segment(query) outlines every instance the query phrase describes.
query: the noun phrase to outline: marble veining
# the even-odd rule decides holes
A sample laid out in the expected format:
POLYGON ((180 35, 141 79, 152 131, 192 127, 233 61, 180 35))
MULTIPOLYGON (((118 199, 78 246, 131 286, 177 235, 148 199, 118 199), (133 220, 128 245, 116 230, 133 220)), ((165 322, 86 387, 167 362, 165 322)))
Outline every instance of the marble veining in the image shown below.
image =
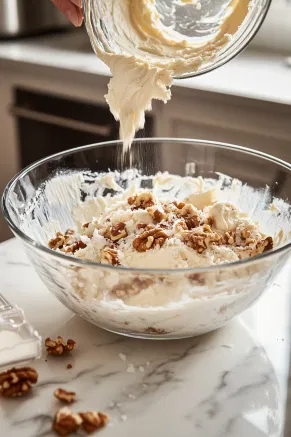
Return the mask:
POLYGON ((253 308, 220 330, 199 337, 176 341, 149 341, 125 338, 102 330, 73 315, 47 291, 28 262, 20 244, 14 239, 0 245, 1 292, 11 301, 22 307, 30 321, 44 337, 61 335, 65 338, 73 338, 77 343, 77 349, 68 357, 52 357, 43 352, 43 357, 32 365, 39 371, 39 381, 31 395, 24 399, 0 400, 0 419, 1 437, 52 437, 51 427, 52 419, 60 404, 53 396, 53 391, 60 387, 77 392, 77 401, 71 408, 77 412, 95 409, 107 412, 111 418, 110 425, 98 434, 105 437, 115 436, 220 437, 283 437, 284 426, 289 426, 287 417, 291 407, 291 396, 288 392, 289 370, 289 355, 291 324, 289 315, 290 289, 289 264, 273 285, 253 308), (67 364, 72 364, 72 369, 67 369, 67 364))

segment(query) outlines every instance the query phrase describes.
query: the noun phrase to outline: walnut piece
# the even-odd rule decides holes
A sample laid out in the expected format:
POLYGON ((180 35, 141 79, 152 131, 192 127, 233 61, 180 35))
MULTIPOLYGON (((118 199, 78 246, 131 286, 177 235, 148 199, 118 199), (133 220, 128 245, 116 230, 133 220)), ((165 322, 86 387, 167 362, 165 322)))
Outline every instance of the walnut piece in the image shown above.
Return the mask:
POLYGON ((213 226, 215 221, 214 217, 210 216, 208 216, 205 221, 205 224, 208 224, 209 226, 213 226))
POLYGON ((163 329, 151 327, 148 327, 145 331, 146 333, 160 335, 167 334, 167 332, 163 329))
POLYGON ((263 241, 264 248, 264 252, 270 250, 274 248, 274 242, 272 237, 270 236, 266 237, 263 241))
POLYGON ((157 227, 156 228, 148 230, 147 230, 140 235, 135 238, 133 242, 133 248, 139 252, 144 252, 157 246, 158 244, 161 248, 168 237, 167 233, 161 228, 157 227))
POLYGON ((197 231, 186 231, 182 233, 183 240, 187 245, 195 250, 200 254, 204 252, 209 246, 211 244, 219 245, 223 243, 223 238, 218 234, 212 231, 208 224, 203 226, 203 231, 195 232, 197 231))
POLYGON ((66 253, 75 253, 77 250, 86 248, 88 246, 80 240, 78 241, 74 241, 74 237, 75 231, 71 229, 68 229, 64 235, 60 232, 57 233, 55 238, 51 239, 48 244, 48 245, 51 249, 56 250, 58 249, 66 253))
POLYGON ((67 253, 75 253, 77 250, 86 248, 88 246, 80 240, 70 245, 66 246, 63 247, 62 250, 63 251, 67 253))
POLYGON ((136 226, 137 229, 143 229, 147 227, 148 225, 145 223, 138 223, 136 226))
POLYGON ((107 261, 110 264, 115 265, 119 265, 120 263, 118 257, 118 252, 114 249, 113 249, 108 246, 107 246, 103 249, 102 256, 103 260, 107 261))
POLYGON ((236 233, 233 231, 229 231, 231 232, 225 232, 224 237, 225 244, 230 245, 234 245, 236 240, 236 233))
POLYGON ((188 228, 186 224, 184 219, 182 219, 175 223, 174 227, 175 233, 177 233, 187 230, 188 228))
POLYGON ((252 244, 256 244, 257 243, 256 239, 251 237, 251 231, 247 229, 243 229, 241 232, 241 239, 243 243, 247 246, 252 244))
POLYGON ((79 413, 79 414, 83 421, 82 424, 82 428, 89 434, 90 434, 106 426, 109 420, 107 415, 101 412, 89 411, 91 412, 87 412, 79 413))
POLYGON ((273 238, 270 236, 261 239, 257 235, 257 238, 251 236, 251 231, 248 229, 243 229, 240 234, 242 245, 245 245, 245 249, 246 247, 251 245, 255 246, 252 250, 250 256, 254 256, 256 255, 272 249, 274 245, 273 238))
POLYGON ((54 419, 53 423, 52 428, 58 435, 62 436, 66 436, 73 433, 77 432, 80 426, 89 434, 90 434, 106 426, 109 420, 107 415, 103 413, 94 411, 79 413, 73 413, 69 408, 65 407, 58 411, 54 419))
POLYGON ((255 253, 255 254, 259 254, 267 251, 273 249, 274 246, 273 239, 271 236, 269 236, 264 239, 259 241, 256 246, 255 253))
POLYGON ((62 436, 66 436, 77 431, 80 425, 82 424, 83 420, 79 414, 74 414, 69 408, 65 407, 57 411, 52 427, 52 428, 58 435, 62 436))
POLYGON ((48 244, 50 248, 54 250, 58 249, 62 249, 64 245, 65 245, 72 241, 72 239, 75 233, 75 231, 71 229, 68 229, 65 233, 65 234, 60 233, 62 232, 57 232, 56 237, 50 240, 48 244))
POLYGON ((149 207, 151 208, 147 208, 147 212, 149 212, 149 213, 152 217, 155 222, 159 223, 163 220, 166 220, 167 218, 167 216, 163 210, 157 208, 149 207))
POLYGON ((142 208, 140 209, 145 209, 149 207, 154 205, 154 203, 153 194, 150 192, 146 192, 139 194, 132 197, 128 198, 128 204, 132 206, 133 209, 137 209, 142 208))
POLYGON ((0 395, 4 397, 18 397, 26 394, 30 392, 32 388, 31 384, 35 384, 38 379, 38 374, 34 368, 28 367, 21 368, 13 368, 1 373, 0 376, 0 395))
POLYGON ((188 281, 189 279, 190 283, 195 284, 204 285, 205 283, 205 279, 203 274, 195 273, 191 273, 193 274, 188 275, 188 281))
POLYGON ((200 219, 198 210, 191 204, 186 204, 182 202, 178 204, 176 202, 176 204, 178 211, 176 211, 176 213, 178 217, 183 217, 187 226, 189 230, 197 227, 201 225, 201 219, 200 219))
POLYGON ((251 234, 250 230, 246 229, 243 229, 241 232, 241 238, 244 240, 248 239, 249 237, 250 239, 251 234))
POLYGON ((201 223, 199 218, 197 217, 199 216, 194 216, 190 217, 185 217, 185 222, 187 226, 188 229, 190 230, 194 228, 199 227, 201 223))
POLYGON ((50 240, 48 244, 50 248, 54 250, 59 249, 61 249, 65 243, 65 237, 62 233, 58 232, 56 235, 56 237, 50 240))
POLYGON ((61 401, 68 403, 71 403, 75 401, 76 399, 76 393, 74 392, 69 392, 63 389, 59 388, 54 391, 54 396, 61 401))
POLYGON ((179 208, 180 205, 181 207, 181 204, 179 204, 178 207, 178 208, 180 211, 180 215, 183 217, 188 216, 190 217, 198 215, 198 212, 196 208, 191 204, 183 204, 182 208, 179 208))
POLYGON ((182 209, 185 205, 185 203, 183 202, 179 202, 179 203, 176 201, 171 202, 177 207, 175 208, 182 209))
POLYGON ((67 343, 65 343, 62 337, 58 336, 56 340, 51 340, 53 339, 48 338, 45 340, 45 344, 47 351, 48 354, 58 356, 63 355, 70 352, 74 349, 75 345, 76 344, 74 340, 70 339, 68 339, 67 343))
POLYGON ((125 223, 120 222, 115 226, 108 228, 104 236, 107 238, 108 238, 115 242, 123 238, 127 237, 128 233, 127 232, 125 223))
POLYGON ((137 295, 140 291, 147 288, 151 285, 152 285, 153 281, 152 279, 145 279, 135 278, 132 282, 126 283, 121 283, 117 285, 111 290, 111 294, 112 294, 119 298, 124 298, 124 297, 137 295))

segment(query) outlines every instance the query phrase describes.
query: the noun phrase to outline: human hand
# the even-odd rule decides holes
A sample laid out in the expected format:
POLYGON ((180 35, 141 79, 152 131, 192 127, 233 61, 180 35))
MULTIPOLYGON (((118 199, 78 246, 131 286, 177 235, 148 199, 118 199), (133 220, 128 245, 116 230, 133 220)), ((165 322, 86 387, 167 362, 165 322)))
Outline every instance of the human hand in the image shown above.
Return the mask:
POLYGON ((81 26, 83 19, 82 0, 51 0, 54 5, 69 19, 73 25, 77 27, 81 26))

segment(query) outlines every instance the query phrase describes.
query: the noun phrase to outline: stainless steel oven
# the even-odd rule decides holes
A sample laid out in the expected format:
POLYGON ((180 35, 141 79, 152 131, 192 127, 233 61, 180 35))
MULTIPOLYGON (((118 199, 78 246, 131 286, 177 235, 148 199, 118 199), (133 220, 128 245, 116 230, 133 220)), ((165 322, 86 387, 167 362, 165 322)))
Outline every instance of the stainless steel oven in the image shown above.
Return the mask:
MULTIPOLYGON (((69 98, 37 92, 33 90, 21 88, 14 89, 14 103, 11 109, 16 121, 20 162, 22 168, 28 165, 34 161, 55 153, 82 145, 118 139, 119 124, 115 120, 104 101, 104 105, 99 105, 69 98)), ((146 120, 146 126, 145 131, 138 132, 137 136, 141 135, 153 136, 153 121, 150 115, 146 120)))

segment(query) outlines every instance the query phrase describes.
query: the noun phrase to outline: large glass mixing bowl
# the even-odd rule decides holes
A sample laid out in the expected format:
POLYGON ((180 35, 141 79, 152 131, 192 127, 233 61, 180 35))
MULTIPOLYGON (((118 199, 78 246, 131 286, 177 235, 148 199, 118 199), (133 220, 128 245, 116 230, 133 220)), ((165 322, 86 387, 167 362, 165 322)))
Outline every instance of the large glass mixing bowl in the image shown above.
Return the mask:
MULTIPOLYGON (((156 9, 163 25, 171 32, 172 30, 184 40, 192 44, 199 45, 210 41, 218 35, 220 23, 229 15, 229 6, 233 0, 155 0, 156 9)), ((244 20, 227 45, 223 45, 217 54, 204 62, 192 71, 178 72, 175 78, 185 78, 203 74, 219 67, 238 55, 248 44, 256 34, 263 22, 272 0, 252 0, 250 9, 244 20)), ((112 16, 117 13, 111 8, 100 8, 100 2, 95 0, 83 0, 83 4, 86 27, 93 47, 97 47, 102 52, 109 52, 119 54, 133 55, 132 51, 125 52, 125 48, 120 45, 120 39, 115 41, 112 30, 112 16)), ((145 58, 163 62, 166 60, 164 52, 159 56, 150 52, 142 46, 137 47, 135 43, 134 48, 136 56, 141 59, 145 58)), ((180 61, 179 52, 173 49, 170 55, 172 60, 180 61)), ((127 7, 126 0, 123 8, 127 7)), ((115 18, 120 21, 121 17, 115 18)))
MULTIPOLYGON (((274 236, 280 231, 281 243, 279 247, 252 258, 233 263, 194 269, 175 270, 139 269, 116 267, 74 258, 48 248, 47 243, 57 229, 63 232, 74 225, 72 211, 79 202, 95 197, 94 178, 101 172, 121 170, 122 142, 118 141, 91 145, 60 153, 37 162, 22 171, 6 187, 2 203, 4 216, 13 232, 23 243, 26 251, 39 276, 53 294, 67 307, 90 322, 108 330, 129 336, 160 339, 179 338, 201 334, 218 328, 253 304, 271 283, 289 256, 291 245, 290 241, 291 227, 289 198, 291 200, 291 165, 273 157, 251 150, 231 145, 197 140, 167 139, 136 139, 132 145, 133 164, 143 175, 153 175, 160 171, 167 171, 179 175, 201 176, 218 180, 222 174, 230 176, 224 179, 222 191, 254 219, 260 221, 263 231, 274 236), (176 298, 162 305, 129 306, 122 298, 117 296, 116 289, 126 290, 133 287, 140 293, 154 293, 175 291, 176 298), (244 183, 231 184, 232 178, 237 178, 244 183)), ((112 195, 108 189, 106 195, 112 195)))

